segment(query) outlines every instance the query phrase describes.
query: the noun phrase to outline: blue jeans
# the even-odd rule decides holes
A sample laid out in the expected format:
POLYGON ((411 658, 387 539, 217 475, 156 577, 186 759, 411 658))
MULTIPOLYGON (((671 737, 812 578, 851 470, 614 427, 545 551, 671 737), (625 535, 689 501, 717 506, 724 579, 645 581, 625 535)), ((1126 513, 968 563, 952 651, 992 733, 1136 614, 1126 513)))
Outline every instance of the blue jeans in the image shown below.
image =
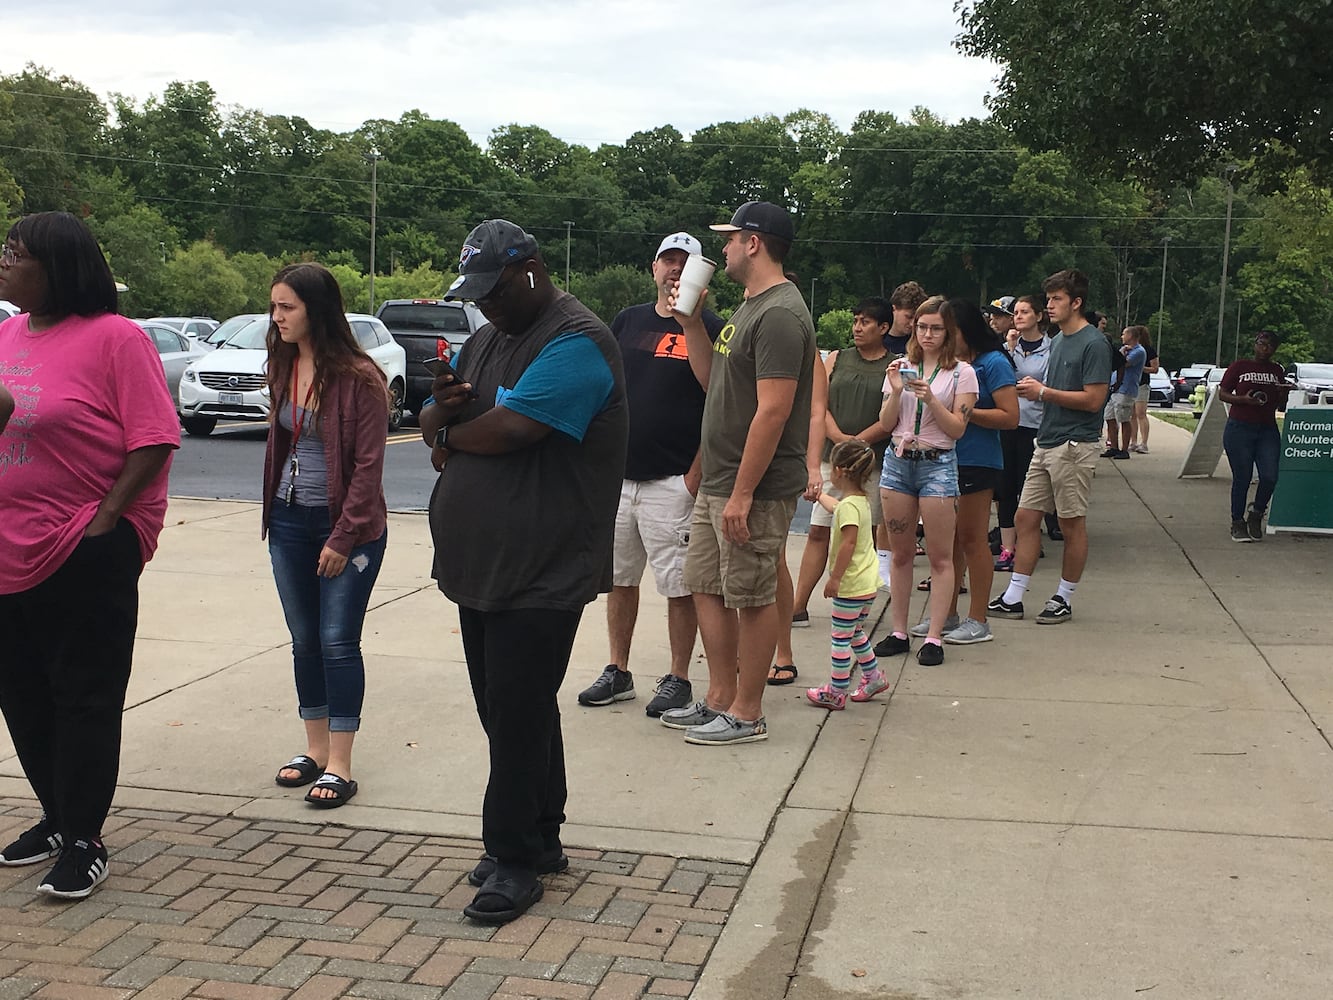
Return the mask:
POLYGON ((916 497, 958 497, 959 491, 956 455, 952 450, 943 451, 934 459, 911 460, 898 457, 890 447, 885 454, 880 481, 881 488, 916 497))
POLYGON ((278 500, 272 507, 268 529, 270 554, 275 580, 292 640, 294 671, 300 717, 304 720, 328 719, 330 732, 356 732, 359 728, 365 684, 360 639, 367 605, 383 559, 388 531, 376 540, 354 548, 342 573, 332 578, 317 576, 318 557, 331 532, 327 507, 290 506, 278 500))
POLYGON ((1251 480, 1256 467, 1258 474, 1258 483, 1253 503, 1254 510, 1261 514, 1266 510, 1275 488, 1278 477, 1280 442, 1280 434, 1275 426, 1252 424, 1228 418, 1223 435, 1223 446, 1232 471, 1231 516, 1233 521, 1245 518, 1245 506, 1251 480))

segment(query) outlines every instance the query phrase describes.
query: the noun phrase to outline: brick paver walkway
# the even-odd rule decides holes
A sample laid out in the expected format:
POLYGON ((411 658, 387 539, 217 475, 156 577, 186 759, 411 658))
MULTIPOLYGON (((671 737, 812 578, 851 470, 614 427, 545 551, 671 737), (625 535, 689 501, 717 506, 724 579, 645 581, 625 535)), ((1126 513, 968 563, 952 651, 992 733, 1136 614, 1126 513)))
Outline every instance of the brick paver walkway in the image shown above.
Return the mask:
MULTIPOLYGON (((113 873, 88 900, 72 904, 50 901, 32 891, 48 867, 0 868, 0 1000, 118 1000, 136 995, 154 1000, 200 997, 216 1000, 321 1000, 342 996, 403 1000, 533 997, 601 1000, 689 996, 748 873, 747 866, 647 855, 568 849, 570 871, 547 879, 545 898, 519 920, 499 928, 472 923, 459 912, 475 893, 464 878, 482 851, 478 841, 126 809, 113 811, 106 832, 113 873)), ((36 821, 32 802, 0 798, 0 844, 36 821)))

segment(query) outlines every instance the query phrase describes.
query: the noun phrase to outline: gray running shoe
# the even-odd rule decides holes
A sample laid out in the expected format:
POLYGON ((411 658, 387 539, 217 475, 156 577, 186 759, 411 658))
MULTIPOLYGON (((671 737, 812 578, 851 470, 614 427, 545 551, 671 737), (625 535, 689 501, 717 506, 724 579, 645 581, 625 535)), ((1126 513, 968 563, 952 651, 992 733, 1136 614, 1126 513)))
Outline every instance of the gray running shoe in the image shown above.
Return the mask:
POLYGON ((661 724, 669 728, 684 730, 704 725, 712 721, 722 714, 708 707, 705 701, 701 699, 685 707, 664 711, 660 717, 661 724))
POLYGON ((718 713, 716 717, 706 724, 689 729, 685 736, 685 741, 692 744, 711 746, 762 741, 768 738, 766 722, 763 716, 753 722, 740 720, 727 713, 718 713))
MULTIPOLYGON (((931 620, 930 616, 926 615, 918 624, 913 626, 908 630, 909 636, 918 637, 925 637, 929 635, 931 620)), ((960 618, 955 614, 946 618, 943 631, 946 632, 957 628, 960 623, 960 618)))
POLYGON ((992 641, 993 637, 989 624, 980 622, 969 617, 964 619, 954 628, 943 633, 942 639, 945 643, 956 644, 969 644, 992 641))
POLYGON ((659 679, 654 696, 646 707, 645 712, 648 717, 658 718, 667 710, 678 709, 690 704, 692 696, 692 686, 690 681, 668 674, 659 679))
POLYGON ((608 664, 595 682, 579 694, 577 700, 581 706, 602 706, 625 700, 633 700, 635 696, 632 674, 627 671, 620 671, 615 664, 608 664))

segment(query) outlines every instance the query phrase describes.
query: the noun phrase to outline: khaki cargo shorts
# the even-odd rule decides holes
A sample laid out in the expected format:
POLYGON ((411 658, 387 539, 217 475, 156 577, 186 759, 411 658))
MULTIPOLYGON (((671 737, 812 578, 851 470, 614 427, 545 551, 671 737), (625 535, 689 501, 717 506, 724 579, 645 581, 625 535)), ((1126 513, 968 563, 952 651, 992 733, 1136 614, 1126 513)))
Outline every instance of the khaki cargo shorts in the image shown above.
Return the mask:
POLYGON ((734 609, 765 606, 776 601, 777 559, 785 557, 785 546, 797 500, 754 500, 747 520, 751 538, 745 545, 736 545, 723 538, 722 514, 728 498, 701 493, 696 497, 684 573, 685 586, 692 592, 722 596, 726 607, 734 609))
POLYGON ((1039 510, 1066 518, 1086 517, 1093 475, 1099 459, 1102 445, 1099 441, 1088 442, 1071 442, 1046 448, 1037 445, 1025 479, 1019 503, 1020 508, 1039 510))

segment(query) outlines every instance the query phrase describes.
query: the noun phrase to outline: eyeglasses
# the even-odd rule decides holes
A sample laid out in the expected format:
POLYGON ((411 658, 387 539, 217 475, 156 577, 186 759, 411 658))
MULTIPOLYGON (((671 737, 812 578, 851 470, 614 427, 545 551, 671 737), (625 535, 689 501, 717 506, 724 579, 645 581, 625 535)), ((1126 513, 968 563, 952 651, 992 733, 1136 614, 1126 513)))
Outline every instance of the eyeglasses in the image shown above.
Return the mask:
POLYGON ((499 301, 506 293, 509 287, 514 281, 517 272, 511 272, 507 277, 503 277, 493 286, 489 292, 475 300, 478 305, 485 303, 489 303, 493 304, 499 301))
POLYGON ((915 328, 918 335, 923 334, 942 334, 946 332, 946 326, 942 324, 931 324, 917 323, 915 328))
POLYGON ((31 255, 18 252, 11 246, 6 244, 0 247, 0 265, 7 267, 11 267, 19 261, 31 255))

